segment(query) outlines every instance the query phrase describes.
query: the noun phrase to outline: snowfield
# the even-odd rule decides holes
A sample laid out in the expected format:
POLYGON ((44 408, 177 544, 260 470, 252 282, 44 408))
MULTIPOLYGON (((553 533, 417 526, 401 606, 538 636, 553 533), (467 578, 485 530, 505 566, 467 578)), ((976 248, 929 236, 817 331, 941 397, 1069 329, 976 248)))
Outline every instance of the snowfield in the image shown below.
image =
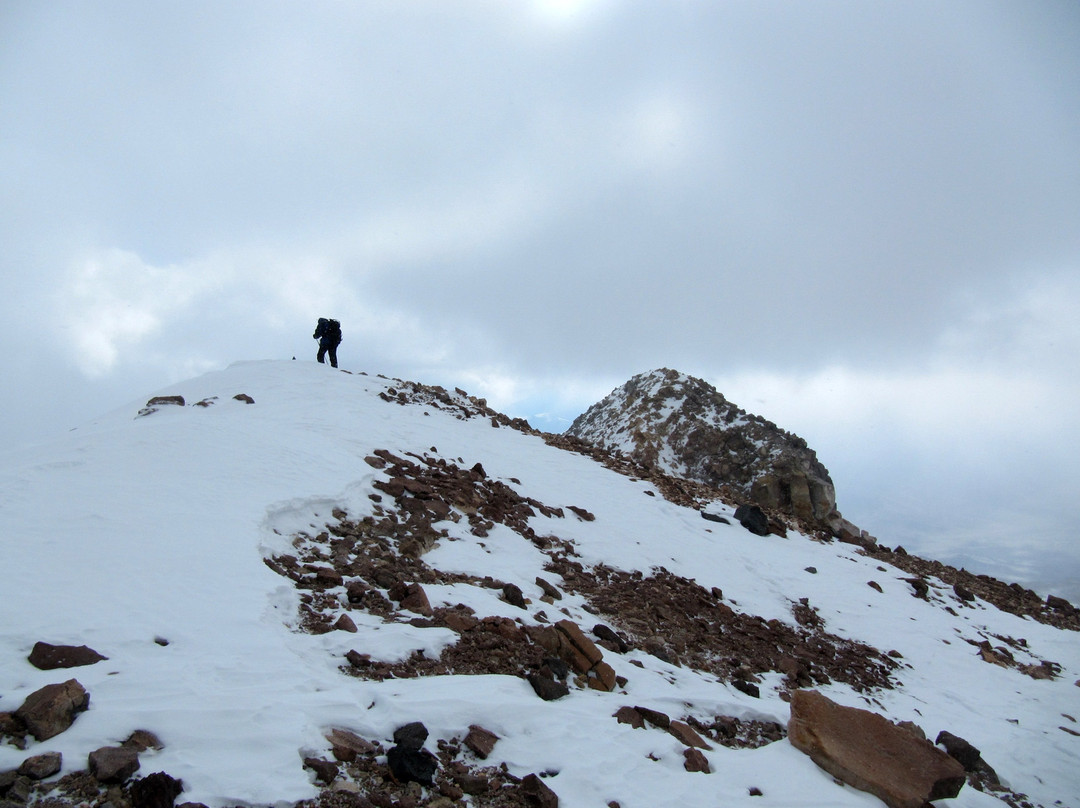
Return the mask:
MULTIPOLYGON (((877 806, 876 797, 839 784, 784 739, 757 749, 704 751, 713 774, 686 772, 680 742, 659 730, 634 730, 611 717, 621 705, 645 705, 676 717, 728 715, 787 724, 789 706, 779 697, 780 674, 762 682, 756 699, 709 675, 669 664, 639 650, 604 657, 628 683, 614 693, 577 689, 558 701, 541 701, 523 677, 486 675, 366 681, 342 673, 343 655, 354 648, 383 661, 403 660, 419 648, 433 658, 457 638, 452 630, 391 623, 354 610, 358 633, 305 634, 298 631, 299 592, 263 560, 292 550, 293 536, 323 531, 338 508, 357 520, 373 512, 373 483, 385 476, 363 460, 377 449, 447 458, 464 469, 481 462, 488 475, 552 507, 584 507, 596 520, 533 518, 533 527, 574 543, 580 562, 648 573, 657 566, 721 591, 731 608, 793 624, 792 603, 807 597, 833 633, 901 654, 900 686, 864 697, 842 683, 819 688, 832 699, 921 725, 931 740, 943 729, 970 740, 1007 785, 1043 806, 1080 806, 1080 637, 979 603, 950 615, 939 602, 915 598, 903 572, 861 555, 855 546, 814 542, 800 535, 760 537, 650 495, 651 486, 485 418, 462 420, 437 407, 391 403, 379 397, 398 382, 303 362, 244 362, 158 391, 187 402, 140 416, 144 398, 49 442, 0 456, 0 712, 13 710, 45 684, 76 678, 91 694, 90 708, 65 733, 22 750, 0 743, 0 773, 45 750, 62 752, 65 773, 85 768, 88 753, 145 728, 160 736, 165 749, 143 754, 140 775, 162 770, 184 782, 182 801, 211 806, 286 805, 319 794, 303 757, 331 755, 324 732, 337 726, 389 745, 396 726, 421 720, 431 732, 428 748, 480 724, 501 737, 488 761, 518 776, 541 772, 564 808, 694 806, 877 806), (1027 640, 1017 662, 1060 664, 1061 676, 1043 681, 983 661, 969 642, 997 637, 1027 640), (92 647, 109 659, 72 670, 38 671, 26 659, 36 641, 92 647)), ((461 521, 423 561, 441 570, 493 577, 517 585, 532 603, 525 612, 498 598, 498 591, 461 583, 426 588, 433 605, 465 603, 479 616, 500 615, 536 624, 542 591, 535 583, 548 557, 503 524, 480 539, 461 521)), ((951 804, 963 808, 1001 807, 1001 800, 966 786, 951 804)), ((568 595, 558 606, 585 628, 596 622, 580 596, 568 595)))

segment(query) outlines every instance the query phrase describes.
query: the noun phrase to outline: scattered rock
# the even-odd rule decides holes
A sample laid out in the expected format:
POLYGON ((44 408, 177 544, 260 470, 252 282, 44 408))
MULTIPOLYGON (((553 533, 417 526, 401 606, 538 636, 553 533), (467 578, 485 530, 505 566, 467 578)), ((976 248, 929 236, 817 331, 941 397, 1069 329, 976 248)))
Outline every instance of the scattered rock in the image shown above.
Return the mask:
POLYGON ((15 712, 15 717, 24 724, 31 735, 38 741, 46 740, 63 732, 71 726, 78 714, 89 708, 90 695, 77 680, 72 679, 63 683, 47 685, 31 694, 15 712))
POLYGON ((537 577, 535 582, 537 586, 541 588, 545 595, 555 600, 562 600, 562 593, 553 585, 544 579, 539 577, 537 577))
POLYGON ((620 724, 627 724, 636 729, 644 728, 645 724, 644 717, 636 708, 628 706, 621 706, 614 716, 620 724))
POLYGON ((519 608, 523 609, 527 608, 523 592, 516 584, 509 583, 502 586, 502 595, 504 600, 508 603, 519 608))
POLYGON ((521 780, 520 788, 528 808, 558 808, 559 801, 557 796, 536 774, 530 774, 521 780))
POLYGON ((165 405, 180 406, 185 406, 185 400, 183 396, 179 395, 174 395, 170 396, 159 396, 150 398, 145 406, 149 407, 153 407, 165 405))
POLYGON ((418 583, 407 584, 399 583, 389 588, 388 594, 391 599, 399 602, 401 608, 429 617, 433 615, 433 611, 426 593, 418 583))
POLYGON ((884 592, 883 591, 882 587, 875 581, 872 580, 867 582, 868 586, 880 593, 884 592))
POLYGON ((499 739, 494 733, 477 725, 471 725, 470 730, 463 743, 481 759, 485 759, 490 755, 499 739))
POLYGON ((761 508, 755 505, 740 505, 736 510, 734 514, 735 519, 746 529, 755 535, 764 536, 770 535, 771 531, 768 518, 761 508))
POLYGON ((132 747, 119 746, 115 747, 102 747, 90 753, 88 757, 88 769, 101 783, 122 783, 138 770, 140 766, 138 751, 132 747))
POLYGON ((536 673, 531 673, 527 676, 527 680, 539 697, 546 701, 552 701, 563 697, 569 694, 569 688, 563 683, 536 673))
POLYGON ((705 741, 694 729, 684 722, 676 720, 672 720, 668 728, 668 732, 686 746, 691 747, 705 749, 712 749, 712 746, 705 741))
MULTIPOLYGON (((173 808, 175 800, 183 790, 182 781, 162 772, 156 772, 134 781, 127 787, 133 808, 173 808)), ((199 804, 185 803, 185 807, 199 804)))
POLYGON ((662 712, 639 706, 632 708, 646 721, 653 726, 664 730, 668 730, 671 724, 671 720, 669 716, 662 712))
POLYGON ((141 752, 149 750, 159 751, 164 749, 164 743, 160 740, 156 734, 148 730, 140 729, 132 732, 130 736, 124 741, 122 745, 132 747, 141 752))
POLYGON ((699 772, 707 774, 711 774, 711 768, 707 759, 700 749, 694 748, 688 748, 684 750, 684 769, 688 772, 699 772))
POLYGON ((326 785, 332 784, 339 774, 340 769, 337 763, 320 758, 309 757, 304 759, 303 763, 305 767, 313 771, 318 781, 326 785))
POLYGON ((809 756, 823 769, 847 784, 875 795, 892 808, 923 808, 925 802, 957 796, 965 781, 964 768, 955 760, 929 743, 898 727, 880 715, 866 710, 841 706, 815 691, 799 690, 792 695, 788 732, 791 743, 809 756))
POLYGON ((334 728, 324 735, 331 744, 333 754, 336 760, 347 762, 353 762, 361 755, 369 755, 376 751, 376 746, 352 732, 344 729, 334 728))
POLYGON ((107 658, 85 645, 79 646, 55 645, 43 642, 36 642, 28 658, 29 662, 40 670, 48 670, 86 666, 94 664, 107 658))
POLYGON ((948 754, 962 765, 965 771, 971 772, 976 770, 981 760, 981 752, 967 741, 946 731, 941 731, 935 740, 936 744, 943 747, 948 754))
POLYGON ((62 755, 58 752, 48 752, 27 758, 19 767, 17 771, 19 775, 26 776, 33 780, 42 780, 52 776, 62 769, 62 755))
POLYGON ((254 399, 250 396, 243 393, 234 395, 232 399, 248 404, 255 404, 254 399))
POLYGON ((387 754, 387 760, 390 772, 395 781, 401 783, 416 782, 424 786, 431 786, 437 769, 437 762, 434 756, 426 750, 396 746, 390 749, 387 754))
POLYGON ((429 734, 428 728, 421 722, 411 722, 396 729, 393 736, 394 743, 403 749, 418 750, 422 748, 429 734))
POLYGON ((347 614, 341 614, 337 621, 333 624, 335 629, 345 631, 351 633, 357 633, 358 629, 352 618, 347 614))

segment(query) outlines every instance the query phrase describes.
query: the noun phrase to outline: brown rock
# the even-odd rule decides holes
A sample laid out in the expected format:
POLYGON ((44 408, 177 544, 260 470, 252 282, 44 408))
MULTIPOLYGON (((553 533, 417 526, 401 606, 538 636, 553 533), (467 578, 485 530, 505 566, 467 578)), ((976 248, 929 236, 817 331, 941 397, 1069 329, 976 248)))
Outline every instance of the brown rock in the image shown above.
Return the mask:
POLYGON ((325 736, 331 744, 333 755, 337 760, 345 762, 354 762, 359 755, 368 755, 376 750, 375 745, 350 731, 338 728, 332 728, 325 736))
POLYGON ((711 768, 707 759, 699 749, 695 748, 688 748, 684 750, 684 767, 687 772, 699 772, 707 774, 711 774, 711 768))
POLYGON ((43 642, 36 642, 28 658, 29 662, 40 670, 48 670, 77 667, 90 665, 108 658, 85 645, 79 646, 53 645, 43 642))
POLYGON ((355 623, 350 616, 346 614, 342 614, 334 624, 334 629, 340 630, 352 633, 357 633, 358 629, 355 623))
POLYGON ((157 735, 148 730, 139 729, 134 731, 123 743, 124 746, 130 746, 141 752, 150 749, 157 751, 164 749, 164 745, 157 735))
POLYGON ((670 727, 671 723, 670 717, 664 713, 640 706, 635 706, 634 709, 649 723, 658 728, 666 730, 670 727))
POLYGON ((77 680, 72 679, 63 683, 48 685, 31 694, 15 712, 15 716, 26 726, 31 735, 38 741, 46 740, 59 734, 70 727, 78 714, 89 707, 90 697, 88 693, 77 680))
POLYGON ((628 724, 635 729, 644 728, 644 718, 636 708, 628 706, 622 706, 614 715, 617 719, 619 723, 628 724))
POLYGON ((43 754, 32 756, 23 761, 17 770, 18 774, 34 780, 43 780, 59 772, 62 766, 62 755, 58 752, 48 752, 43 754))
POLYGON ((567 619, 562 619, 555 624, 555 628, 568 639, 573 646, 588 661, 588 667, 579 672, 585 673, 602 660, 603 655, 592 640, 587 637, 576 623, 567 619))
POLYGON ((159 396, 149 399, 146 406, 149 407, 153 407, 161 405, 168 405, 185 406, 185 399, 179 395, 175 395, 173 396, 159 396))
POLYGON ((530 808, 558 808, 559 801, 557 796, 536 774, 530 774, 521 780, 520 786, 526 805, 530 808))
POLYGON ((118 746, 120 747, 103 747, 91 752, 88 758, 88 768, 98 781, 104 783, 122 783, 138 770, 140 766, 137 749, 131 747, 118 746))
POLYGON ((815 691, 800 690, 793 694, 788 732, 791 743, 809 756, 823 769, 847 784, 875 795, 892 808, 922 808, 927 801, 957 796, 965 781, 964 767, 939 749, 891 723, 881 715, 865 710, 841 706, 815 691))
POLYGON ((495 745, 499 739, 494 733, 477 725, 471 725, 469 733, 464 740, 464 744, 477 755, 480 759, 486 759, 491 753, 495 745))
POLYGON ((390 589, 388 593, 392 599, 397 600, 402 608, 429 617, 433 615, 433 611, 426 593, 418 583, 406 584, 402 583, 390 589))
POLYGON ((590 672, 589 677, 589 684, 592 689, 600 690, 608 692, 615 690, 617 683, 617 677, 615 671, 608 663, 601 661, 594 666, 590 672))
POLYGON ((682 721, 672 720, 668 728, 668 732, 675 737, 686 746, 704 749, 712 749, 712 746, 705 741, 692 727, 682 721))

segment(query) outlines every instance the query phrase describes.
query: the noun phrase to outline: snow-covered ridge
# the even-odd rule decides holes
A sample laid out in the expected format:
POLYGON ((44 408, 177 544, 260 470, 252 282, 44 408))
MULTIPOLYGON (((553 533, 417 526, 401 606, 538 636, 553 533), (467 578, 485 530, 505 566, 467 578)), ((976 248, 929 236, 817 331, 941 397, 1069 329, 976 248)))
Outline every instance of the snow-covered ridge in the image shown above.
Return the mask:
MULTIPOLYGON (((1039 805, 1078 805, 1080 759, 1072 716, 1080 716, 1080 650, 1076 634, 1005 613, 928 575, 922 598, 904 571, 851 545, 748 534, 719 501, 702 513, 664 500, 648 481, 624 476, 493 418, 476 399, 385 379, 296 362, 247 362, 158 391, 185 400, 139 417, 145 397, 49 444, 0 459, 0 555, 4 567, 0 619, 0 712, 12 712, 43 686, 76 678, 90 694, 89 708, 52 739, 0 742, 0 773, 52 750, 63 755, 62 777, 84 769, 91 751, 119 744, 140 728, 155 733, 163 748, 141 752, 137 778, 160 770, 184 781, 180 801, 212 806, 288 804, 315 798, 324 790, 310 761, 338 762, 337 795, 379 784, 397 799, 407 794, 382 781, 395 729, 419 720, 431 731, 423 747, 438 757, 444 790, 413 787, 416 804, 484 805, 491 795, 455 796, 457 763, 509 794, 536 774, 564 806, 685 804, 871 806, 877 799, 837 783, 771 728, 787 726, 793 672, 741 652, 710 653, 710 636, 724 636, 741 649, 740 632, 774 631, 787 642, 861 643, 893 661, 888 687, 809 665, 805 682, 836 701, 923 726, 931 740, 945 729, 975 744, 1008 787, 1039 805), (565 619, 588 633, 601 623, 627 644, 595 639, 618 684, 608 692, 568 676, 566 696, 546 702, 529 682, 535 639, 565 619), (712 774, 687 771, 686 743, 652 725, 638 729, 613 717, 624 707, 646 707, 701 730, 711 748, 698 750, 712 774), (90 646, 108 659, 70 670, 39 670, 26 660, 37 641, 90 646), (488 643, 506 668, 490 672, 437 670, 452 649, 488 643), (350 764, 335 760, 327 733, 335 728, 379 745, 350 764), (463 741, 475 725, 498 737, 485 760, 463 741), (737 750, 722 744, 719 729, 739 726, 748 743, 737 750), (404 606, 414 584, 423 589, 431 615, 404 606)), ((968 785, 951 804, 970 808, 1003 805, 968 785)))

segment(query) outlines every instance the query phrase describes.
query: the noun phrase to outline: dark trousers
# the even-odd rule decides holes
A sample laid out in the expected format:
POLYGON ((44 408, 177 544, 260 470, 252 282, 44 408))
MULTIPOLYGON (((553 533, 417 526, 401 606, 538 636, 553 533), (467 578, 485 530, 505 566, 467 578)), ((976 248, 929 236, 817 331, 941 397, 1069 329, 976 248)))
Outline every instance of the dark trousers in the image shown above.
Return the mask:
POLYGON ((337 347, 337 343, 327 343, 321 341, 317 357, 318 363, 324 363, 324 358, 328 353, 331 366, 334 368, 338 368, 337 356, 336 351, 337 347))

